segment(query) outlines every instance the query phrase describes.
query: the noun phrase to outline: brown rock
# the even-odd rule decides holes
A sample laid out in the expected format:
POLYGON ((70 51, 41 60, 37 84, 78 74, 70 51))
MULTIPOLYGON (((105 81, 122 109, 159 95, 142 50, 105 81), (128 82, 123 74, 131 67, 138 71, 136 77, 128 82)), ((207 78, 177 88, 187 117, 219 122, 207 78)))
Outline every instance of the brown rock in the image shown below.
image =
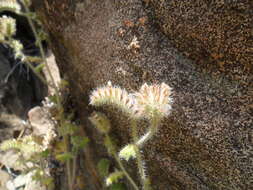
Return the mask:
POLYGON ((38 136, 42 136, 46 135, 48 131, 52 129, 54 126, 53 122, 52 121, 49 116, 49 114, 46 108, 40 107, 41 106, 37 106, 33 108, 28 112, 28 117, 33 131, 32 134, 38 136))
POLYGON ((250 80, 244 80, 247 79, 252 79, 253 65, 252 66, 253 54, 253 11, 253 2, 250 0, 216 0, 212 1, 196 0, 184 0, 180 1, 170 0, 151 0, 150 4, 153 9, 158 20, 159 25, 164 33, 168 36, 175 46, 191 58, 195 60, 198 65, 210 71, 215 72, 219 71, 233 79, 238 76, 240 80, 250 82, 250 80), (250 78, 246 77, 251 74, 250 78))
POLYGON ((10 179, 11 178, 9 174, 6 172, 2 170, 0 170, 0 190, 7 190, 6 185, 6 184, 10 179))

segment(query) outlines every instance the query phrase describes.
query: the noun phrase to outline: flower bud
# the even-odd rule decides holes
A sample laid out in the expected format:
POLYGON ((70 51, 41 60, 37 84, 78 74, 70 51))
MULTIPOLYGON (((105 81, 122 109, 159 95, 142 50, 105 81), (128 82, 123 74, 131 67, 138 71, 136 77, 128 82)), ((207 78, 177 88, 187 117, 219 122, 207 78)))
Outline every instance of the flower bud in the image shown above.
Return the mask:
POLYGON ((112 86, 110 80, 107 85, 108 86, 98 88, 92 92, 92 93, 90 97, 90 104, 91 104, 95 106, 100 106, 106 104, 110 105, 114 105, 121 109, 123 111, 130 115, 132 117, 138 117, 140 114, 140 110, 138 109, 138 105, 136 105, 136 103, 133 97, 134 96, 129 95, 126 90, 122 89, 118 87, 112 86))
POLYGON ((10 11, 18 13, 20 12, 21 8, 20 4, 15 0, 0 0, 0 11, 10 11))
POLYGON ((7 37, 11 37, 11 36, 15 35, 16 31, 16 23, 15 19, 14 19, 10 17, 4 16, 0 18, 0 32, 3 36, 7 37))
POLYGON ((103 134, 105 134, 109 132, 110 130, 110 124, 111 126, 109 119, 102 113, 98 112, 94 112, 89 119, 92 123, 98 130, 100 132, 103 134))
POLYGON ((119 153, 119 157, 122 159, 125 159, 127 162, 132 156, 132 158, 136 158, 136 149, 135 145, 131 144, 128 144, 130 145, 126 145, 119 153))

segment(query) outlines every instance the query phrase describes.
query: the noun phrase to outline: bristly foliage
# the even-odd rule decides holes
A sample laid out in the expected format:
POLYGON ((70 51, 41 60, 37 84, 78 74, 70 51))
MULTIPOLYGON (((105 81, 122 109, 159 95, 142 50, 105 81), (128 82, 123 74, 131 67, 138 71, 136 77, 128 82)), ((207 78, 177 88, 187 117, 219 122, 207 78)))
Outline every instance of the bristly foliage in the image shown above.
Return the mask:
POLYGON ((142 185, 143 190, 150 190, 151 186, 150 181, 146 173, 146 167, 145 162, 142 158, 141 152, 140 150, 148 140, 150 140, 158 130, 158 126, 163 118, 169 115, 172 108, 172 90, 167 84, 163 83, 159 85, 147 85, 146 83, 141 87, 139 91, 132 94, 130 94, 124 89, 119 88, 121 87, 112 86, 110 80, 107 85, 103 87, 98 88, 91 93, 90 100, 90 104, 96 106, 102 106, 105 104, 114 105, 123 111, 129 114, 130 118, 132 121, 131 123, 133 143, 127 145, 121 149, 117 155, 114 154, 114 149, 110 150, 111 146, 112 147, 108 131, 109 133, 109 128, 105 126, 110 123, 106 117, 106 121, 100 116, 104 116, 103 114, 97 115, 90 117, 90 119, 93 124, 100 132, 105 134, 107 141, 105 141, 105 145, 109 151, 108 152, 109 154, 114 156, 114 157, 121 167, 122 172, 116 172, 108 176, 106 180, 106 186, 110 185, 119 178, 125 175, 131 183, 135 189, 139 189, 135 182, 132 179, 124 168, 120 160, 121 158, 129 162, 130 158, 136 159, 142 185), (136 120, 142 118, 147 118, 150 123, 148 130, 142 137, 138 137, 137 126, 137 122, 136 120))
POLYGON ((148 118, 152 118, 155 116, 162 117, 160 118, 165 117, 169 115, 171 108, 172 99, 171 94, 172 94, 172 90, 167 84, 163 83, 160 85, 148 85, 145 83, 140 89, 140 91, 136 93, 135 94, 136 101, 143 110, 143 115, 148 118))
POLYGON ((28 160, 33 154, 38 153, 43 151, 43 148, 42 144, 39 144, 38 139, 37 140, 34 136, 28 135, 30 136, 26 136, 21 139, 18 140, 14 139, 7 140, 1 143, 0 146, 0 150, 6 151, 7 150, 14 149, 22 153, 22 155, 26 155, 25 156, 28 160))
POLYGON ((163 83, 160 85, 147 85, 146 83, 141 87, 139 91, 132 94, 130 94, 124 89, 119 88, 121 87, 112 86, 110 80, 107 85, 103 87, 100 87, 93 91, 90 97, 90 104, 96 106, 101 106, 105 104, 114 105, 121 109, 125 112, 129 114, 133 118, 139 118, 144 117, 150 119, 154 117, 158 117, 162 118, 167 116, 170 113, 172 101, 172 90, 167 84, 163 83))
POLYGON ((9 11, 17 13, 20 13, 21 9, 21 7, 19 3, 15 0, 0 0, 0 12, 5 11, 9 11))
POLYGON ((117 106, 120 109, 126 113, 130 115, 130 117, 137 117, 141 114, 140 111, 136 105, 134 98, 125 90, 120 88, 121 87, 112 86, 111 82, 109 81, 107 85, 103 87, 100 87, 93 91, 91 95, 90 96, 90 104, 96 106, 101 106, 106 104, 111 105, 117 106))

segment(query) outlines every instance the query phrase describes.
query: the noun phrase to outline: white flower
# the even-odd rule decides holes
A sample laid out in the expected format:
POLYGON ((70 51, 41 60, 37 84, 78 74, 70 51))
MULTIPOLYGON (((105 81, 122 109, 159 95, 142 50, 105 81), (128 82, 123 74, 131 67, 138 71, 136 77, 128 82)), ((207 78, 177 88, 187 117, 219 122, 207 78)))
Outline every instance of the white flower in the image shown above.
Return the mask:
POLYGON ((13 36, 16 32, 16 20, 10 17, 8 17, 4 15, 4 17, 3 15, 0 19, 0 32, 3 36, 8 37, 9 37, 13 36))
POLYGON ((135 94, 134 93, 138 106, 142 107, 144 116, 151 118, 155 116, 164 117, 168 115, 170 113, 172 100, 171 93, 172 95, 172 90, 167 84, 163 83, 160 85, 150 85, 150 86, 145 83, 141 88, 139 92, 135 94))
POLYGON ((22 60, 24 59, 24 55, 22 51, 23 50, 23 46, 21 42, 17 40, 12 40, 10 44, 11 48, 12 47, 14 51, 15 58, 20 58, 22 60))
POLYGON ((4 10, 11 11, 18 13, 21 11, 21 7, 17 1, 15 0, 0 0, 0 10, 4 10))
POLYGON ((109 81, 107 85, 108 86, 100 87, 93 91, 90 97, 90 104, 96 106, 100 106, 106 104, 116 105, 118 107, 123 111, 129 114, 130 114, 131 117, 138 117, 140 114, 140 112, 137 105, 136 106, 136 102, 133 97, 134 96, 129 95, 127 91, 118 87, 112 86, 111 82, 109 81))

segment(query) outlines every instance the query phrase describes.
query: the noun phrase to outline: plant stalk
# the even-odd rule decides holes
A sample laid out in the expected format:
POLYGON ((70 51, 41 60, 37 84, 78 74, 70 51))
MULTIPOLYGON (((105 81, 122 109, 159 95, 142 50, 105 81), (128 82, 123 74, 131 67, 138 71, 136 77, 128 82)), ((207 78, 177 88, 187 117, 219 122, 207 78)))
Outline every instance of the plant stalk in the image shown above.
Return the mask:
POLYGON ((37 40, 39 49, 41 54, 42 60, 44 61, 45 65, 45 67, 49 75, 52 85, 55 90, 57 101, 58 106, 60 103, 60 93, 58 89, 57 85, 51 72, 50 71, 49 65, 47 61, 43 47, 35 26, 32 20, 27 13, 30 13, 29 8, 26 3, 22 2, 23 5, 25 10, 25 14, 29 24, 31 27, 31 28, 36 40, 37 40))
POLYGON ((146 142, 152 138, 155 134, 157 131, 158 126, 159 122, 159 119, 153 118, 151 121, 151 125, 147 133, 144 135, 138 140, 137 139, 136 145, 140 148, 142 148, 146 142))
POLYGON ((133 120, 131 124, 132 130, 132 136, 135 144, 135 148, 137 161, 138 170, 141 178, 141 182, 144 189, 144 190, 148 190, 145 185, 148 180, 146 176, 144 166, 144 162, 143 162, 141 153, 139 147, 137 146, 138 138, 137 125, 136 120, 133 120))
MULTIPOLYGON (((122 162, 118 156, 114 148, 112 148, 112 154, 119 166, 122 171, 126 177, 132 185, 133 186, 135 190, 139 190, 138 186, 136 184, 129 174, 128 173, 125 168, 123 164, 122 163, 122 162)), ((110 137, 107 133, 106 135, 106 138, 109 139, 110 139, 110 137)))
MULTIPOLYGON (((25 13, 25 15, 31 28, 36 40, 37 40, 38 45, 41 55, 43 62, 44 60, 45 66, 45 67, 49 75, 49 77, 51 81, 47 83, 48 85, 53 87, 55 91, 56 95, 56 103, 59 110, 61 109, 62 105, 61 106, 60 94, 59 90, 52 74, 50 70, 49 65, 47 61, 43 47, 35 26, 33 22, 28 13, 30 12, 29 9, 29 8, 25 2, 21 1, 24 7, 26 15, 25 13), (51 82, 52 84, 49 83, 51 82)), ((68 184, 69 190, 71 190, 73 189, 72 180, 71 167, 71 163, 69 159, 66 164, 67 175, 68 179, 68 184)), ((64 135, 63 138, 64 138, 64 142, 67 148, 66 152, 67 151, 69 151, 69 140, 68 135, 64 135)), ((44 83, 45 81, 41 75, 37 75, 44 83)), ((34 67, 29 64, 27 64, 34 72, 34 67)), ((60 126, 62 126, 62 121, 65 119, 61 119, 64 117, 61 117, 60 126)))

